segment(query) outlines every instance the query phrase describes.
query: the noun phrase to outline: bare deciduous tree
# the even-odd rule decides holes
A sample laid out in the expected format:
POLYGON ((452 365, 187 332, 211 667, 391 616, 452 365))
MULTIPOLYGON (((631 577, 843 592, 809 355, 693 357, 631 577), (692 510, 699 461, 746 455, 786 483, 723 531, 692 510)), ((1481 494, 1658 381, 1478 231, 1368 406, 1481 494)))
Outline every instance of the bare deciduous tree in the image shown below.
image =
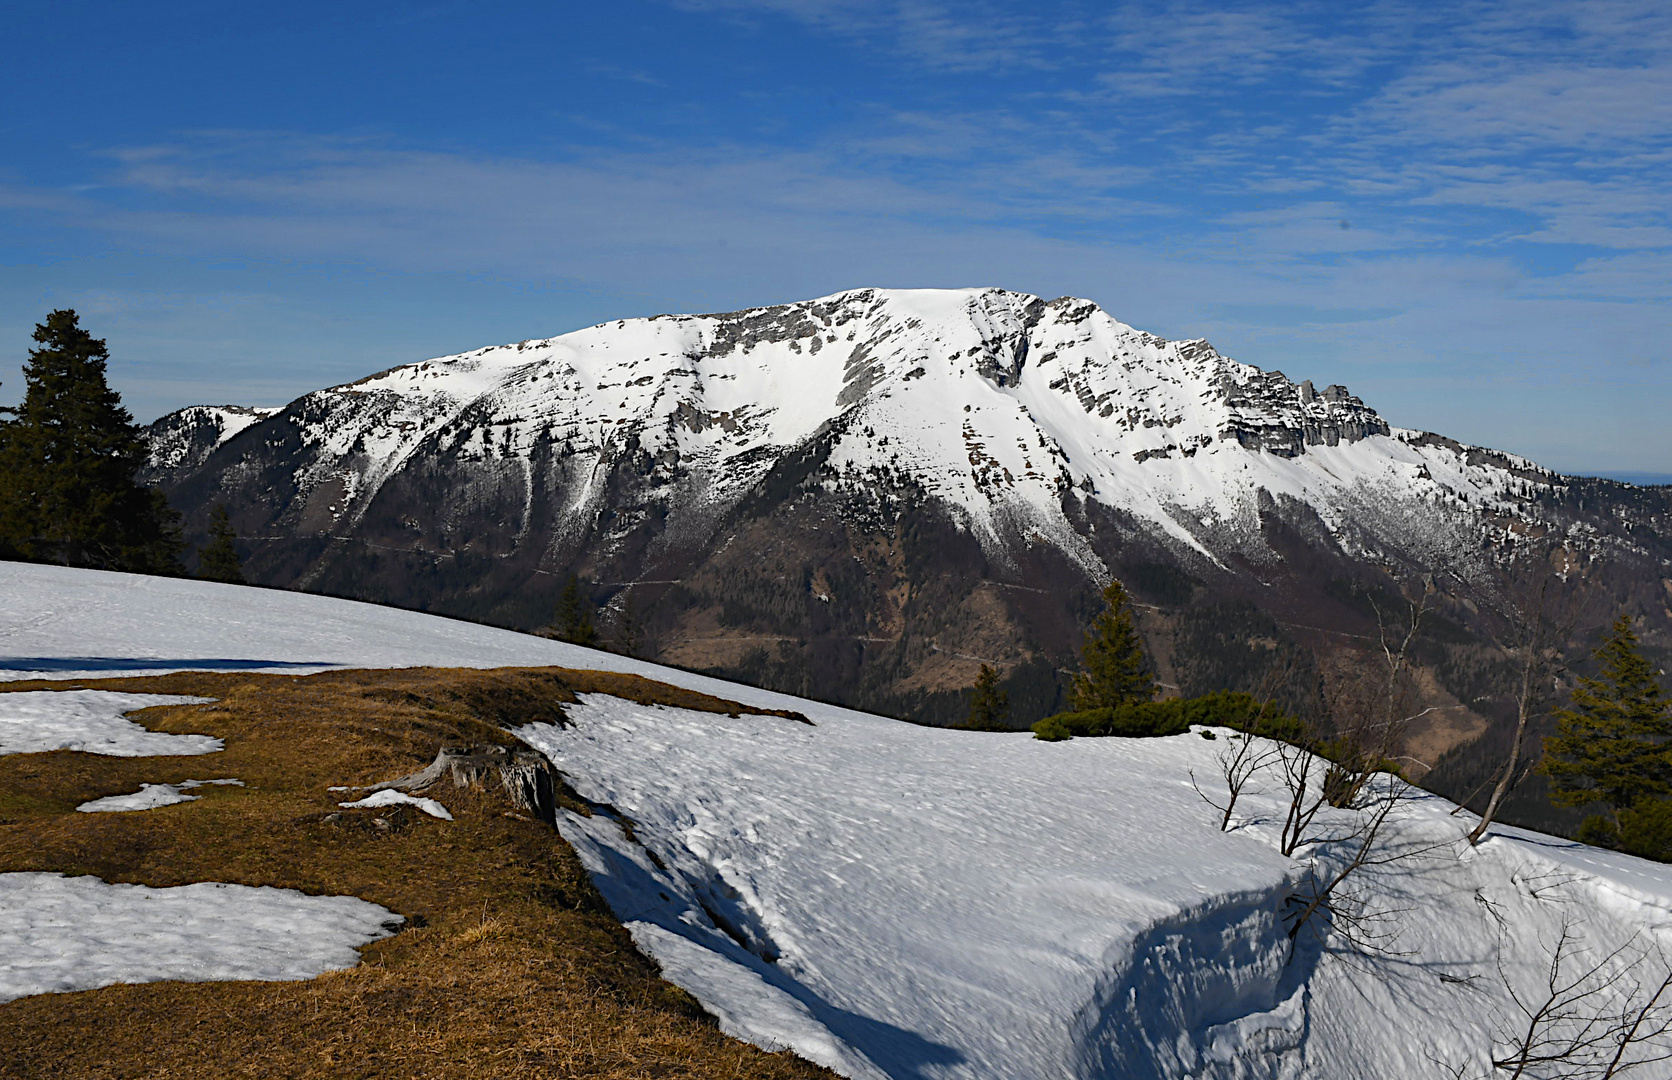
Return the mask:
POLYGON ((1229 830, 1237 803, 1252 778, 1276 759, 1278 751, 1275 745, 1264 741, 1249 732, 1229 735, 1214 758, 1227 793, 1223 806, 1204 792, 1198 783, 1194 771, 1190 772, 1191 783, 1199 796, 1212 808, 1221 812, 1219 830, 1229 830))
POLYGON ((1316 752, 1313 739, 1309 736, 1299 743, 1279 743, 1275 756, 1275 765, 1287 796, 1284 819, 1280 833, 1279 849, 1283 855, 1291 857, 1303 843, 1309 842, 1312 823, 1326 802, 1322 779, 1329 765, 1316 752))
POLYGON ((1340 807, 1356 805, 1366 783, 1400 752, 1410 720, 1408 705, 1412 696, 1411 653, 1435 590, 1432 579, 1427 577, 1406 591, 1416 595, 1403 597, 1404 612, 1389 610, 1369 595, 1377 623, 1377 639, 1374 648, 1339 660, 1327 694, 1333 734, 1329 751, 1332 765, 1323 782, 1329 804, 1340 807))
POLYGON ((1555 691, 1557 673, 1561 667, 1563 646, 1579 621, 1586 599, 1578 588, 1543 568, 1532 581, 1511 590, 1501 606, 1508 628, 1503 647, 1515 659, 1515 689, 1516 723, 1507 755, 1491 781, 1493 788, 1477 825, 1468 835, 1470 845, 1478 844, 1483 839, 1508 795, 1537 761, 1524 761, 1525 742, 1531 723, 1547 709, 1555 691))
MULTIPOLYGON (((1214 757, 1227 793, 1224 805, 1207 795, 1198 784, 1194 771, 1190 772, 1191 783, 1199 796, 1212 808, 1221 812, 1220 831, 1229 830, 1237 803, 1253 777, 1276 761, 1280 748, 1279 744, 1257 737, 1253 731, 1231 736, 1214 757)), ((1292 658, 1283 663, 1272 665, 1266 672, 1253 696, 1261 703, 1253 726, 1257 728, 1262 720, 1275 715, 1274 702, 1279 691, 1287 684, 1294 671, 1294 662, 1292 658)))
POLYGON ((1329 927, 1358 952, 1386 951, 1389 935, 1382 929, 1395 912, 1371 906, 1348 886, 1369 869, 1410 860, 1450 844, 1388 843, 1384 832, 1399 810, 1416 792, 1393 774, 1379 773, 1361 788, 1361 804, 1353 809, 1354 819, 1332 834, 1315 836, 1309 841, 1328 853, 1330 858, 1313 857, 1304 881, 1288 899, 1285 920, 1291 941, 1309 926, 1317 928, 1320 916, 1328 915, 1329 927))

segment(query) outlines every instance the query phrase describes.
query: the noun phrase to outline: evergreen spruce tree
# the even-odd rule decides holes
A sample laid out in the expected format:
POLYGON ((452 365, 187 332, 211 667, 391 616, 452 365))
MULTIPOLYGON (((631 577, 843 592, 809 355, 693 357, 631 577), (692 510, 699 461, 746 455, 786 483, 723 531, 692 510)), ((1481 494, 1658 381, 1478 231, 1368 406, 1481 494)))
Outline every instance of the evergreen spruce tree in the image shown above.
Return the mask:
POLYGON ((1082 673, 1074 678, 1071 706, 1078 711, 1152 700, 1156 690, 1133 619, 1124 588, 1118 581, 1114 581, 1102 592, 1107 608, 1095 621, 1082 649, 1082 673))
POLYGON ((161 494, 135 480, 147 454, 143 435, 106 381, 107 346, 81 328, 73 309, 51 312, 32 337, 41 346, 31 350, 24 372, 26 389, 23 401, 0 426, 0 548, 13 557, 95 568, 155 573, 180 573, 179 519, 161 494))
POLYGON ((238 584, 246 584, 236 546, 236 535, 230 522, 228 511, 224 505, 217 505, 212 512, 209 529, 209 541, 199 554, 198 578, 205 580, 238 584))
POLYGON ((571 574, 568 579, 556 609, 556 626, 559 639, 579 645, 592 646, 596 644, 596 633, 589 606, 582 596, 577 576, 571 574))
POLYGON ((1629 615, 1621 615, 1595 655, 1600 663, 1599 678, 1580 678, 1571 696, 1572 708, 1558 711, 1556 733, 1545 740, 1545 760, 1541 769, 1550 777, 1553 801, 1570 807, 1602 802, 1618 824, 1620 813, 1647 799, 1672 794, 1672 703, 1663 694, 1650 664, 1640 653, 1629 615))
POLYGON ((624 600, 617 633, 617 650, 624 655, 637 657, 642 645, 642 627, 630 591, 624 600))
POLYGON ((980 731, 1002 731, 1009 730, 1005 722, 1008 715, 1008 693, 998 688, 998 674, 990 665, 982 663, 972 690, 968 717, 965 727, 980 731))

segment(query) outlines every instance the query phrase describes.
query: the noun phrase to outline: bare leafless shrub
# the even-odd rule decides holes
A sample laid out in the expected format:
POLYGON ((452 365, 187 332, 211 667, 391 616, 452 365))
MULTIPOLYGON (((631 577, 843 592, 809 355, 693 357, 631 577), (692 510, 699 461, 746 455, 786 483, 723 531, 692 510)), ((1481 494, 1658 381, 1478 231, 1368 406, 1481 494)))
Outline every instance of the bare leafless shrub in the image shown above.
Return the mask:
POLYGON ((1216 753, 1215 760, 1226 795, 1222 805, 1216 798, 1205 793, 1197 781, 1194 771, 1190 773, 1192 786, 1200 797, 1211 807, 1220 812, 1219 829, 1226 832, 1230 827, 1238 801, 1252 779, 1276 759, 1279 750, 1275 745, 1247 733, 1233 733, 1224 740, 1222 748, 1216 753))
MULTIPOLYGON (((1219 827, 1222 832, 1230 828, 1238 801, 1255 776, 1275 763, 1281 751, 1281 744, 1259 737, 1251 730, 1230 735, 1215 756, 1215 762, 1226 793, 1223 804, 1203 791, 1193 770, 1190 775, 1193 788, 1208 805, 1221 813, 1219 827)), ((1265 718, 1276 716, 1274 701, 1277 695, 1287 684, 1293 673, 1294 662, 1293 658, 1282 664, 1275 664, 1267 670, 1253 696, 1261 703, 1254 726, 1258 727, 1265 718)))
MULTIPOLYGON (((1447 1071, 1458 1080, 1613 1080, 1672 1057, 1672 963, 1661 949, 1636 935, 1592 958, 1586 955, 1583 912, 1571 907, 1564 912, 1555 940, 1547 945, 1541 980, 1531 988, 1519 987, 1504 957, 1514 929, 1498 905, 1481 901, 1498 924, 1497 975, 1513 1007, 1499 1018, 1487 1058, 1489 1071, 1453 1063, 1447 1071)), ((1540 901, 1573 905, 1563 882, 1521 882, 1540 901)))

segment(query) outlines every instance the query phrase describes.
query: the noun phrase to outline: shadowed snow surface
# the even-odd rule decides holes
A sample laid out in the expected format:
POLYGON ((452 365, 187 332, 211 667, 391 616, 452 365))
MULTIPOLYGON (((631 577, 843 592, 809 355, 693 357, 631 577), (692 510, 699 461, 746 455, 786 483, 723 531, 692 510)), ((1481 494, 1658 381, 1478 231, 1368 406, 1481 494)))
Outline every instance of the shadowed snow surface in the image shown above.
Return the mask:
MULTIPOLYGON (((1215 776, 1221 738, 1083 739, 1051 745, 1020 735, 925 729, 870 717, 824 717, 815 728, 763 715, 732 718, 591 696, 567 710, 566 726, 534 725, 519 734, 548 755, 583 796, 612 810, 588 818, 567 813, 560 826, 635 939, 739 1036, 769 1047, 785 1045, 851 1076, 906 1078, 1445 1077, 1451 1064, 1481 1067, 1515 1014, 1506 986, 1532 999, 1565 917, 1580 920, 1587 964, 1626 942, 1631 955, 1671 941, 1672 868, 1507 828, 1475 851, 1460 841, 1474 820, 1450 814, 1451 803, 1418 792, 1392 825, 1384 850, 1408 852, 1406 861, 1366 871, 1355 889, 1387 937, 1377 955, 1356 955, 1336 936, 1304 935, 1291 962, 1281 908, 1307 866, 1278 854, 1274 784, 1245 797, 1249 817, 1225 834, 1190 782, 1215 776)), ((1621 963, 1611 970, 1622 987, 1636 976, 1621 963)), ((1664 1061, 1632 1075, 1672 1076, 1664 1061)), ((1349 815, 1334 813, 1322 825, 1340 832, 1349 815)))

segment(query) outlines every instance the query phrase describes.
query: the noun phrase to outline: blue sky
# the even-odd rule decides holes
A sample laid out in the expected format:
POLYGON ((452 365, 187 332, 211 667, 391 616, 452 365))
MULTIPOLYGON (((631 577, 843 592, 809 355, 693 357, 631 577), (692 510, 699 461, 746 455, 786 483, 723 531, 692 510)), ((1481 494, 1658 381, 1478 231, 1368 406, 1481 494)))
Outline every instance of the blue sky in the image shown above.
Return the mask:
POLYGON ((198 401, 271 404, 398 363, 660 311, 722 310, 820 295, 852 286, 989 286, 1094 299, 1121 320, 1168 337, 1206 337, 1225 353, 1300 378, 1347 384, 1392 421, 1518 452, 1567 471, 1672 471, 1672 7, 1663 2, 967 3, 776 0, 623 0, 607 5, 466 2, 92 3, 13 3, 0 18, 9 49, 0 130, 0 399, 14 397, 31 326, 53 307, 74 306, 113 349, 112 379, 141 420, 198 401))

